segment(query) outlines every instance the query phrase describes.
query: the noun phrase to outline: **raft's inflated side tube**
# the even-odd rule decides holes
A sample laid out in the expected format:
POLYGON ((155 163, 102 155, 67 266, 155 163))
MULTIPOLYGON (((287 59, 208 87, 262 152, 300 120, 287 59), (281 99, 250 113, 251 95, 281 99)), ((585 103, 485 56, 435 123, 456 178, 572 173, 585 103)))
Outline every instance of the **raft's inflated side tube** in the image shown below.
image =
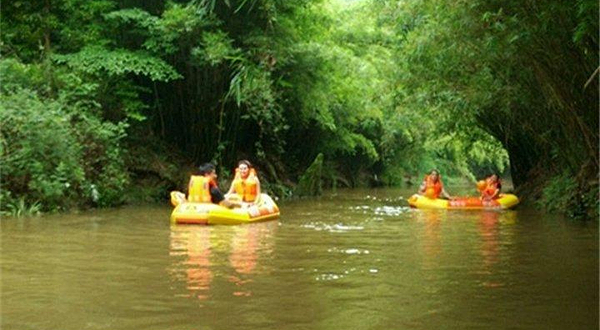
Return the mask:
POLYGON ((477 197, 459 197, 453 200, 437 199, 431 199, 421 195, 415 194, 408 199, 409 205, 416 208, 443 209, 483 210, 490 209, 508 209, 514 207, 519 203, 519 199, 514 194, 501 194, 500 198, 489 201, 484 201, 477 197))
POLYGON ((198 203, 188 202, 181 199, 183 193, 179 192, 171 192, 171 201, 175 208, 171 215, 171 222, 179 224, 225 224, 230 225, 248 223, 278 219, 280 212, 274 201, 266 194, 261 194, 257 203, 243 207, 230 209, 213 203, 198 203))

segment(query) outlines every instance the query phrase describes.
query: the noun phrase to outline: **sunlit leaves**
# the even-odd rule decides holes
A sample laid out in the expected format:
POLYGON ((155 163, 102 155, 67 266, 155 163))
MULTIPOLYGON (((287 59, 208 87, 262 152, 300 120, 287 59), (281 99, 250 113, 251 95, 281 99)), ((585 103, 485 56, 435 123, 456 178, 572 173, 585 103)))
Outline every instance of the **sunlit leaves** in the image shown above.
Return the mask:
POLYGON ((131 51, 120 49, 114 50, 110 50, 99 47, 89 46, 77 53, 65 55, 54 55, 53 57, 57 63, 65 64, 74 69, 87 73, 94 74, 123 75, 130 73, 147 76, 154 81, 168 81, 181 78, 183 77, 173 69, 174 68, 162 60, 142 51, 131 51))
POLYGON ((202 63, 207 63, 212 66, 218 65, 224 61, 231 60, 235 61, 234 57, 240 57, 240 50, 233 47, 233 40, 223 31, 218 30, 214 32, 204 32, 202 35, 202 40, 201 47, 195 47, 192 51, 192 55, 202 63))
POLYGON ((118 22, 122 24, 131 24, 138 25, 143 28, 147 29, 151 29, 157 24, 158 18, 141 9, 137 8, 132 8, 130 9, 125 9, 114 11, 104 15, 107 20, 113 20, 118 22))

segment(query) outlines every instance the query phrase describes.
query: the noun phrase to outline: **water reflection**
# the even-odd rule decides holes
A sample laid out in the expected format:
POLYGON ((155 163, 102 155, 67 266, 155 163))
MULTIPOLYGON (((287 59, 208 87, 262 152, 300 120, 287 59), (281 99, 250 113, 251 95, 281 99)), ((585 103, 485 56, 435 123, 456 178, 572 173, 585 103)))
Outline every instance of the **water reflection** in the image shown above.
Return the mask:
POLYGON ((170 255, 172 259, 170 272, 174 282, 185 282, 187 293, 183 295, 197 298, 201 300, 207 300, 216 289, 210 286, 217 286, 223 283, 219 279, 226 279, 235 286, 231 294, 237 296, 251 296, 252 292, 248 286, 253 280, 253 275, 260 273, 266 268, 259 268, 259 261, 273 253, 274 233, 279 223, 275 221, 238 226, 172 226, 170 236, 170 255))
POLYGON ((198 226, 173 226, 170 237, 170 255, 177 257, 183 256, 185 259, 174 264, 172 272, 178 280, 184 280, 191 295, 203 300, 208 298, 208 294, 213 276, 210 266, 210 256, 211 252, 210 245, 210 228, 198 226))
POLYGON ((480 213, 480 218, 478 222, 478 226, 481 243, 481 247, 480 251, 483 258, 483 263, 484 269, 491 270, 491 267, 498 262, 498 245, 499 235, 498 230, 499 212, 491 212, 485 211, 480 213))
POLYGON ((442 237, 441 233, 442 221, 442 217, 446 215, 446 210, 430 210, 418 210, 418 219, 423 222, 424 225, 420 242, 423 255, 423 269, 434 269, 438 264, 438 258, 442 251, 442 237))
POLYGON ((516 220, 516 213, 512 211, 451 212, 446 210, 416 210, 414 215, 416 220, 422 224, 419 240, 420 250, 422 254, 422 267, 426 270, 433 270, 443 266, 439 262, 449 256, 455 256, 460 259, 455 261, 465 267, 466 262, 475 265, 479 265, 477 273, 491 275, 498 272, 501 268, 503 262, 507 262, 511 246, 513 246, 514 235, 513 231, 516 220), (460 240, 456 239, 456 235, 461 236, 460 240), (461 227, 462 233, 456 232, 461 227))
POLYGON ((485 211, 479 213, 478 226, 478 230, 480 241, 480 247, 479 249, 482 260, 480 273, 490 277, 482 282, 482 286, 487 287, 499 287, 505 285, 500 276, 496 276, 500 271, 503 263, 506 263, 509 256, 507 249, 504 248, 512 245, 513 234, 511 234, 512 228, 516 221, 514 211, 503 212, 491 211, 485 211))

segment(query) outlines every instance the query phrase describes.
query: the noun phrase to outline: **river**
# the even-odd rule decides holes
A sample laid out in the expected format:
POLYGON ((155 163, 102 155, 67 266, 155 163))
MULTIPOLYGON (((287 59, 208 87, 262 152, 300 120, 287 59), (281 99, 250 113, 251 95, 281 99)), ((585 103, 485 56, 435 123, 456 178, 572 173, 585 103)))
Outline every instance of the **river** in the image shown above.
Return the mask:
POLYGON ((241 226, 173 226, 169 224, 169 205, 132 207, 30 218, 2 219, 0 232, 1 264, 0 329, 16 329, 203 329, 287 329, 597 329, 599 308, 598 222, 579 222, 525 208, 501 212, 418 210, 408 208, 406 200, 412 192, 400 189, 357 190, 330 191, 323 198, 292 201, 279 204, 282 214, 280 220, 241 226))

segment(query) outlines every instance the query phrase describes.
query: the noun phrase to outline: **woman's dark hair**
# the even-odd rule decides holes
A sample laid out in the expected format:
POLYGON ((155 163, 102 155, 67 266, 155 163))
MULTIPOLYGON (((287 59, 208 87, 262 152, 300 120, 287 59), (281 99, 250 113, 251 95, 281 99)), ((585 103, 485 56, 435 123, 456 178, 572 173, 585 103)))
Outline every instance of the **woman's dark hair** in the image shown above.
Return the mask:
POLYGON ((490 174, 486 177, 490 178, 493 175, 495 175, 497 179, 497 188, 500 189, 501 189, 502 185, 501 182, 500 177, 496 172, 495 174, 494 172, 490 174))
POLYGON ((238 166, 243 164, 247 166, 249 167, 247 168, 251 168, 253 167, 251 163, 247 160, 241 160, 238 162, 238 166))
POLYGON ((213 164, 209 163, 202 164, 204 165, 199 166, 198 170, 200 175, 204 175, 212 172, 215 171, 215 167, 213 164))

